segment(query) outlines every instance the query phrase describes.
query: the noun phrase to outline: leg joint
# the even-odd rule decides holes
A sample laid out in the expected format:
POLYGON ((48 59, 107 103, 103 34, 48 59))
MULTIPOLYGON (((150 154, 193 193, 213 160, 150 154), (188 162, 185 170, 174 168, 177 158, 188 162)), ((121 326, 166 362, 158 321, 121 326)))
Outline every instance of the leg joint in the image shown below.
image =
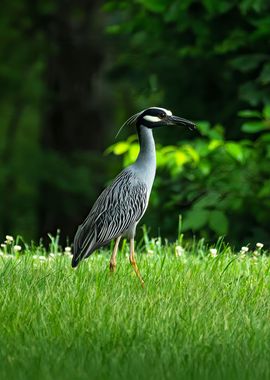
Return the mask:
POLYGON ((134 257, 132 256, 130 256, 129 259, 131 265, 136 265, 136 262, 134 257))

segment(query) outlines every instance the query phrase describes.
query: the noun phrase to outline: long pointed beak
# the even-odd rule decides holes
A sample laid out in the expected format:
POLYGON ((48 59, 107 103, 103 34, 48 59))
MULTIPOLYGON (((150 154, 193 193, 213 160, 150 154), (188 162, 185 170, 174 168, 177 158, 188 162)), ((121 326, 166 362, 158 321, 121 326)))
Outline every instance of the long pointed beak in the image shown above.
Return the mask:
POLYGON ((196 129, 196 125, 193 122, 183 118, 176 116, 173 115, 168 117, 169 123, 170 125, 185 126, 189 128, 190 130, 194 130, 196 129))

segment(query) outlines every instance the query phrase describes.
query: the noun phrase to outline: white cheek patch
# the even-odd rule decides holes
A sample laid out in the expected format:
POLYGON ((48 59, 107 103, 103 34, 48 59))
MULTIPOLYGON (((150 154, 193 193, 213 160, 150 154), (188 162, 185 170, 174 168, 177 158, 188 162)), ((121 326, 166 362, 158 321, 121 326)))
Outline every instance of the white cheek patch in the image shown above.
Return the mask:
POLYGON ((152 122, 159 122, 161 119, 158 117, 157 116, 145 115, 143 118, 144 120, 152 122))

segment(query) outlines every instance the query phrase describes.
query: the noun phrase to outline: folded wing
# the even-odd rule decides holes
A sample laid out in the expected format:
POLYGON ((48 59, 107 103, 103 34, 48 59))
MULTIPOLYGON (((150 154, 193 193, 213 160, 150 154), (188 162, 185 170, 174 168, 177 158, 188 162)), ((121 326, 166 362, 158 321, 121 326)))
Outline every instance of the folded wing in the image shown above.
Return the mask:
POLYGON ((87 257, 98 248, 108 243, 125 232, 128 228, 141 219, 147 206, 148 197, 147 196, 147 187, 134 173, 126 169, 119 174, 111 185, 104 190, 98 198, 86 219, 79 227, 75 236, 74 243, 74 251, 72 263, 73 267, 77 266, 80 260, 87 257))

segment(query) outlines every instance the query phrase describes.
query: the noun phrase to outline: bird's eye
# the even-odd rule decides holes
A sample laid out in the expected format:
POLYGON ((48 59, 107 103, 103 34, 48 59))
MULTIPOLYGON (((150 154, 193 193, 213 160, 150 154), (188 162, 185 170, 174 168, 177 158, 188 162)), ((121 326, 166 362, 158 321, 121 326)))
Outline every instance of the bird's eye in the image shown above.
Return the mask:
POLYGON ((160 119, 164 119, 166 117, 166 113, 162 112, 164 113, 160 113, 159 116, 160 119))

